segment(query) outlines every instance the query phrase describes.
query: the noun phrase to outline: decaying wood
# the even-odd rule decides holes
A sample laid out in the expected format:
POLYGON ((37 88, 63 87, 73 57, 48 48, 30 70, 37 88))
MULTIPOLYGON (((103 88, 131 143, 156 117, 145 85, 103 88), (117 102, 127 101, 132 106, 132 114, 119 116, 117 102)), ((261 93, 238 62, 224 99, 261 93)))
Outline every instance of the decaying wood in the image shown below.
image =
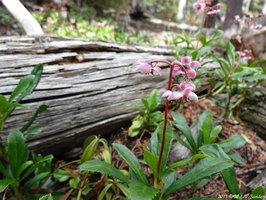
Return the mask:
POLYGON ((132 46, 101 42, 95 42, 84 40, 70 40, 66 38, 48 37, 6 37, 0 39, 0 93, 8 96, 15 87, 21 77, 30 73, 34 65, 39 64, 44 64, 44 71, 40 82, 35 92, 23 101, 24 107, 17 109, 7 122, 3 136, 5 140, 8 131, 13 128, 20 128, 30 117, 39 105, 46 103, 49 107, 47 111, 39 116, 33 126, 44 128, 41 134, 28 138, 28 142, 31 149, 43 153, 48 153, 61 154, 80 144, 88 136, 94 134, 109 134, 124 126, 126 122, 136 114, 131 102, 139 102, 141 98, 148 95, 150 91, 154 88, 160 89, 160 93, 166 84, 167 71, 163 66, 164 76, 151 76, 141 75, 132 64, 135 60, 148 61, 156 59, 174 59, 171 55, 171 51, 165 48, 137 46, 132 46))
POLYGON ((250 98, 244 101, 244 102, 241 106, 241 112, 240 116, 243 121, 257 132, 258 135, 265 140, 266 140, 266 131, 265 133, 266 127, 266 107, 265 102, 266 98, 265 96, 261 96, 263 97, 250 98))

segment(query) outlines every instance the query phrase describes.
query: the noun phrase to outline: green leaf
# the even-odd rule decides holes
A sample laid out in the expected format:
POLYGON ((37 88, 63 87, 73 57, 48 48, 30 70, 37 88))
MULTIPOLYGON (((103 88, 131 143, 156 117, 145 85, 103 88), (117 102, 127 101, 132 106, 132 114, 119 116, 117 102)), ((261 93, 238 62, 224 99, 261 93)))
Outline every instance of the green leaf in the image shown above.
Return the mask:
POLYGON ((130 194, 131 200, 138 200, 142 199, 149 200, 153 200, 159 192, 157 189, 151 187, 146 185, 141 182, 133 181, 131 181, 130 185, 129 183, 130 194))
POLYGON ((146 163, 149 167, 153 173, 154 177, 155 180, 157 177, 157 169, 158 161, 158 157, 154 155, 150 152, 146 146, 144 146, 144 154, 143 152, 144 159, 146 163))
POLYGON ((133 105, 135 108, 137 110, 143 115, 145 111, 144 110, 139 104, 135 103, 133 103, 133 105))
POLYGON ((251 199, 249 200, 263 200, 265 196, 265 188, 262 186, 257 186, 257 187, 253 189, 251 195, 251 199))
POLYGON ((179 113, 177 112, 172 112, 172 116, 174 121, 174 125, 183 133, 190 145, 193 151, 196 151, 197 147, 193 137, 190 129, 186 122, 185 118, 179 113))
POLYGON ((164 197, 167 197, 176 191, 193 183, 201 179, 212 175, 223 170, 233 166, 233 162, 231 160, 223 158, 207 158, 200 160, 200 162, 196 165, 183 176, 173 183, 165 192, 164 197))
POLYGON ((178 134, 179 133, 175 133, 174 135, 173 133, 173 139, 177 140, 179 143, 188 149, 192 152, 193 152, 192 147, 183 140, 178 134))
POLYGON ((212 143, 218 136, 221 132, 222 128, 222 126, 218 125, 219 126, 215 126, 212 130, 210 134, 209 143, 212 143))
POLYGON ((199 137, 198 138, 198 147, 199 147, 203 144, 209 144, 210 142, 210 136, 213 128, 212 121, 212 115, 210 113, 204 112, 199 118, 197 125, 199 137))
POLYGON ((225 169, 221 171, 221 174, 225 183, 226 183, 226 185, 230 193, 234 195, 240 195, 240 191, 238 185, 236 174, 235 168, 234 167, 230 167, 230 168, 225 169))
POLYGON ((81 157, 80 162, 83 163, 88 160, 90 160, 95 153, 99 145, 99 139, 95 136, 91 136, 93 137, 89 137, 87 141, 86 139, 85 142, 87 145, 84 150, 81 157))
POLYGON ((38 199, 41 200, 53 200, 52 195, 50 194, 43 196, 40 198, 38 199))
MULTIPOLYGON (((167 163, 169 154, 171 149, 171 147, 173 136, 174 135, 173 132, 171 124, 168 121, 167 123, 165 137, 165 143, 163 152, 162 156, 161 171, 162 172, 165 167, 167 163)), ((159 156, 162 143, 163 134, 163 130, 164 126, 162 123, 161 125, 159 125, 157 129, 158 133, 158 152, 157 156, 159 156)))
POLYGON ((163 187, 163 191, 164 191, 175 181, 176 181, 177 176, 176 178, 176 172, 172 172, 167 175, 163 177, 163 184, 164 182, 163 187))
POLYGON ((134 137, 138 135, 139 134, 141 129, 142 129, 144 121, 143 117, 142 117, 139 115, 135 117, 132 122, 131 126, 129 128, 128 134, 130 137, 134 137))
POLYGON ((179 167, 182 167, 188 164, 192 161, 200 159, 207 157, 206 156, 202 154, 196 154, 191 157, 187 158, 186 158, 180 161, 170 164, 168 168, 164 170, 163 175, 164 177, 164 174, 167 174, 173 170, 179 167))
POLYGON ((138 180, 143 183, 148 184, 148 182, 142 168, 141 167, 137 158, 128 148, 121 144, 113 143, 113 146, 120 156, 129 166, 135 174, 136 175, 138 180))
POLYGON ((124 185, 120 183, 116 183, 117 186, 123 193, 127 198, 128 199, 130 199, 130 195, 129 188, 124 185))
POLYGON ((33 177, 28 181, 25 183, 24 184, 24 189, 23 187, 24 192, 27 192, 28 191, 35 185, 40 181, 44 179, 49 177, 50 176, 50 172, 44 172, 39 174, 38 174, 33 177))
POLYGON ((230 138, 219 143, 219 147, 220 146, 226 151, 230 150, 231 149, 237 149, 243 147, 246 143, 246 142, 245 138, 241 135, 234 135, 230 137, 230 138))
POLYGON ((27 131, 29 127, 30 127, 37 117, 38 115, 47 110, 48 106, 46 105, 41 105, 41 107, 40 105, 34 114, 30 119, 20 130, 22 132, 23 132, 27 131))
POLYGON ((71 172, 66 170, 61 169, 57 169, 53 174, 54 178, 60 182, 63 182, 68 180, 71 176, 71 172))
POLYGON ((79 166, 79 170, 82 172, 98 172, 108 176, 110 176, 118 179, 125 183, 129 183, 130 181, 127 177, 123 175, 120 171, 113 166, 112 165, 100 160, 90 160, 85 162, 79 166))
POLYGON ((16 97, 16 102, 18 102, 23 98, 25 91, 29 88, 35 77, 34 75, 27 75, 20 79, 19 83, 18 84, 14 90, 11 94, 9 100, 9 102, 12 102, 16 97))
POLYGON ((33 164, 33 161, 30 160, 25 162, 19 167, 18 172, 18 177, 29 167, 33 164))
POLYGON ((231 158, 230 159, 237 163, 241 165, 246 163, 245 162, 245 161, 238 153, 228 152, 227 151, 227 155, 231 158))
POLYGON ((209 145, 205 145, 200 148, 200 151, 204 154, 210 157, 222 157, 228 159, 230 159, 228 155, 225 152, 220 145, 216 144, 211 144, 209 145))
POLYGON ((21 181, 31 175, 34 171, 40 167, 43 167, 41 166, 45 164, 43 163, 48 163, 50 164, 53 158, 53 155, 48 155, 42 158, 32 165, 31 166, 25 173, 24 172, 21 178, 20 177, 20 181, 21 181))
POLYGON ((78 185, 80 182, 80 178, 78 177, 74 177, 76 178, 71 178, 69 182, 70 187, 76 189, 77 189, 78 185))
POLYGON ((8 172, 6 168, 3 164, 1 160, 0 163, 0 173, 4 175, 3 176, 7 178, 8 176, 9 178, 8 172))
POLYGON ((25 140, 22 133, 20 131, 16 130, 12 130, 8 136, 8 145, 7 143, 8 150, 8 154, 9 162, 11 169, 13 177, 18 178, 20 172, 18 170, 23 163, 27 160, 28 154, 28 149, 26 145, 25 140))
POLYGON ((186 199, 184 200, 226 200, 223 198, 216 198, 202 197, 195 197, 186 199))
POLYGON ((155 88, 150 94, 148 101, 149 103, 149 109, 147 109, 151 112, 155 110, 158 106, 160 104, 160 100, 157 95, 157 91, 155 88))
POLYGON ((235 59, 236 55, 235 48, 231 42, 228 42, 226 48, 227 55, 232 68, 235 66, 235 59))
POLYGON ((111 187, 113 185, 110 183, 111 184, 107 184, 100 193, 97 199, 98 200, 103 200, 104 199, 107 192, 111 187))
POLYGON ((4 180, 0 180, 0 193, 1 193, 10 185, 14 183, 14 180, 12 179, 2 179, 4 180))

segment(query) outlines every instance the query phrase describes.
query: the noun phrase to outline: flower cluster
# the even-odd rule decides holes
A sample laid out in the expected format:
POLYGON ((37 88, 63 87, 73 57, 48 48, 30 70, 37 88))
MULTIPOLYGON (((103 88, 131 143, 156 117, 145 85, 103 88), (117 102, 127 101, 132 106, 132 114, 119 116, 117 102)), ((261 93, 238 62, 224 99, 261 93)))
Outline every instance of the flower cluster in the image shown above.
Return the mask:
POLYGON ((262 25, 257 23, 256 21, 261 17, 265 15, 262 13, 261 13, 256 17, 248 13, 245 13, 244 15, 246 18, 246 20, 241 19, 239 15, 236 15, 234 21, 235 24, 239 25, 244 24, 242 25, 247 24, 247 26, 251 29, 258 30, 256 29, 261 29, 262 27, 262 25))
POLYGON ((246 59, 244 60, 248 61, 252 60, 252 51, 248 49, 246 49, 242 51, 237 51, 237 53, 240 57, 246 59))
POLYGON ((152 74, 152 75, 156 73, 160 75, 162 75, 162 69, 156 64, 160 63, 164 63, 169 65, 170 67, 170 72, 168 85, 168 89, 163 93, 162 97, 165 98, 170 101, 182 99, 184 101, 197 101, 198 99, 197 95, 194 92, 196 88, 194 84, 191 80, 192 79, 196 77, 196 69, 201 66, 201 63, 197 61, 192 61, 191 57, 187 56, 183 57, 182 57, 180 61, 175 61, 171 63, 167 61, 153 61, 148 63, 140 62, 134 62, 139 66, 139 70, 141 73, 148 74, 152 74), (176 76, 178 75, 182 75, 185 77, 185 81, 181 82, 180 84, 176 84, 172 83, 172 76, 176 76))
POLYGON ((197 14, 201 11, 203 12, 207 15, 214 16, 218 14, 219 12, 220 14, 221 5, 222 4, 218 3, 213 6, 212 5, 212 0, 197 0, 197 1, 194 5, 194 6, 196 10, 196 14, 197 14))

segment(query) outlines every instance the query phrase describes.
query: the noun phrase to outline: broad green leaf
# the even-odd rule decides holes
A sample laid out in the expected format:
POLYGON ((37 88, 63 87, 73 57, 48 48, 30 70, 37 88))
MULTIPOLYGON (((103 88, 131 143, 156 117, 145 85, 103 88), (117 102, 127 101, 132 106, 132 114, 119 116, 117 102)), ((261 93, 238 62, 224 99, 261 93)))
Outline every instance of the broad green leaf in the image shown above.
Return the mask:
POLYGON ((0 180, 0 193, 2 193, 9 185, 13 184, 15 180, 13 179, 2 179, 4 180, 0 180))
POLYGON ((131 200, 139 200, 143 199, 148 200, 154 200, 154 199, 159 192, 157 189, 151 187, 146 185, 141 182, 135 181, 131 181, 130 185, 129 183, 130 194, 131 200))
POLYGON ((40 198, 38 199, 40 200, 53 200, 52 196, 53 195, 49 194, 44 196, 40 198))
POLYGON ((235 64, 235 59, 236 55, 235 48, 231 42, 228 42, 226 48, 227 55, 232 68, 234 68, 235 64))
POLYGON ((0 172, 5 178, 9 177, 8 172, 6 168, 3 164, 1 160, 0 161, 0 172))
POLYGON ((154 175, 154 179, 158 178, 157 177, 157 169, 158 161, 158 157, 154 155, 150 152, 146 146, 144 146, 144 154, 143 152, 144 159, 146 163, 149 167, 153 173, 154 175))
POLYGON ((40 105, 34 114, 30 119, 20 130, 22 132, 23 132, 27 131, 32 124, 34 122, 38 115, 47 110, 48 106, 46 105, 41 105, 41 107, 40 105))
POLYGON ((135 174, 136 175, 138 180, 143 183, 148 184, 147 180, 142 168, 141 167, 137 158, 128 148, 121 144, 113 143, 113 146, 120 156, 129 166, 135 174))
POLYGON ((230 137, 230 138, 219 143, 219 147, 220 146, 226 151, 230 150, 231 149, 237 149, 243 147, 246 143, 246 142, 245 138, 241 135, 234 135, 230 137))
POLYGON ((143 115, 145 111, 139 104, 135 103, 131 104, 135 107, 135 109, 139 111, 141 115, 142 114, 143 115))
POLYGON ((237 163, 241 165, 246 163, 245 162, 245 161, 238 153, 228 152, 227 151, 227 155, 231 158, 230 159, 237 163))
POLYGON ((221 174, 225 183, 226 183, 226 185, 230 193, 234 195, 240 195, 240 191, 238 185, 237 179, 236 172, 234 167, 230 167, 230 168, 225 169, 221 171, 221 174))
MULTIPOLYGON (((98 148, 99 144, 99 139, 97 137, 93 137, 95 138, 89 142, 91 143, 88 143, 88 141, 84 141, 88 144, 87 145, 84 150, 81 156, 80 162, 83 163, 88 160, 90 160, 95 153, 97 148, 98 148)), ((91 139, 92 139, 92 137, 88 138, 91 139)))
POLYGON ((265 188, 262 186, 257 186, 257 187, 253 189, 251 195, 251 199, 249 200, 263 200, 265 197, 265 188))
POLYGON ((58 170, 55 170, 53 174, 54 178, 60 182, 63 182, 68 180, 71 176, 71 172, 66 170, 60 169, 56 169, 58 170))
POLYGON ((193 152, 192 147, 179 136, 178 133, 174 133, 176 134, 173 134, 173 139, 177 140, 179 143, 188 149, 192 152, 193 152))
POLYGON ((79 166, 79 170, 82 172, 98 172, 103 174, 104 175, 110 176, 118 179, 125 183, 129 183, 129 179, 125 176, 117 169, 113 166, 112 165, 100 160, 90 160, 85 162, 79 166))
POLYGON ((109 189, 111 188, 112 184, 107 184, 100 193, 97 199, 98 200, 104 200, 106 194, 109 189))
POLYGON ((221 145, 215 144, 211 144, 209 145, 205 145, 200 148, 200 151, 204 154, 210 157, 222 157, 228 159, 230 159, 228 155, 225 152, 222 147, 219 146, 221 145))
POLYGON ((19 169, 27 159, 28 155, 28 148, 27 148, 25 140, 22 133, 20 131, 16 130, 12 130, 10 133, 9 132, 7 145, 8 149, 8 153, 9 163, 11 168, 12 174, 14 178, 18 178, 19 174, 20 173, 18 169, 19 169))
POLYGON ((7 101, 8 100, 4 97, 6 96, 0 95, 0 106, 1 104, 0 109, 0 113, 5 114, 6 114, 9 108, 11 103, 7 101))
POLYGON ((156 156, 158 156, 158 150, 159 152, 158 145, 158 131, 159 127, 157 127, 157 128, 153 134, 152 135, 150 139, 150 149, 152 154, 156 156))
POLYGON ((172 112, 172 116, 174 121, 174 125, 183 133, 190 145, 193 151, 196 151, 197 147, 193 137, 190 129, 186 122, 185 118, 179 113, 177 112, 172 112))
POLYGON ((196 182, 196 181, 201 180, 201 179, 212 175, 223 170, 233 166, 233 162, 231 160, 223 158, 204 158, 196 165, 183 176, 181 177, 176 181, 165 191, 164 196, 165 197, 167 197, 178 190, 196 182))
MULTIPOLYGON (((165 167, 167 163, 169 154, 171 149, 171 147, 173 136, 173 132, 171 124, 168 121, 167 123, 165 135, 165 143, 163 152, 162 156, 161 171, 162 172, 165 167)), ((162 143, 163 134, 163 130, 164 126, 162 123, 161 125, 159 125, 157 130, 158 132, 158 152, 157 156, 159 156, 162 143)))
POLYGON ((151 125, 153 125, 159 122, 162 122, 164 118, 163 113, 159 111, 155 111, 157 112, 154 112, 149 115, 150 119, 151 125))

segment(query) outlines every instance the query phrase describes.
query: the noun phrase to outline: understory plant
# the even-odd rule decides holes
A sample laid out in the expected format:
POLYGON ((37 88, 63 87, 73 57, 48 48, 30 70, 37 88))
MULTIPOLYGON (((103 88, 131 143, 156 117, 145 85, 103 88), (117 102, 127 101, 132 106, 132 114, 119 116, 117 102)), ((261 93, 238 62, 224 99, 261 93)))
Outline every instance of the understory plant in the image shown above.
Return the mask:
POLYGON ((154 131, 158 125, 159 123, 163 121, 163 115, 161 111, 156 110, 160 104, 161 100, 160 99, 157 95, 157 92, 154 88, 150 94, 148 98, 142 98, 141 100, 144 106, 144 109, 138 104, 135 103, 134 106, 139 112, 139 114, 132 120, 132 124, 129 128, 129 130, 128 134, 130 137, 134 137, 138 135, 139 133, 145 129, 149 130, 150 131, 154 131))
MULTIPOLYGON (((54 156, 50 155, 44 157, 33 153, 30 156, 29 150, 25 141, 25 136, 39 133, 41 129, 37 127, 31 127, 31 126, 39 114, 43 112, 47 109, 47 105, 40 105, 32 116, 22 128, 18 129, 12 129, 8 134, 6 144, 0 139, 0 172, 1 176, 0 185, 0 193, 5 192, 4 196, 8 197, 14 195, 19 200, 25 197, 30 198, 30 193, 38 193, 38 191, 51 174, 51 162, 54 156)), ((38 65, 32 70, 31 74, 22 77, 17 85, 8 98, 3 95, 0 95, 0 132, 3 131, 6 121, 17 107, 22 107, 21 101, 27 96, 31 94, 37 86, 40 80, 43 69, 43 65, 38 65)))
POLYGON ((182 160, 168 165, 168 157, 171 147, 172 142, 176 135, 171 124, 168 119, 169 102, 178 100, 187 101, 195 101, 198 99, 197 95, 193 92, 196 88, 191 79, 196 77, 196 70, 201 64, 197 61, 192 61, 190 57, 186 56, 179 61, 170 62, 162 60, 157 61, 153 61, 149 63, 139 63, 139 70, 143 73, 148 74, 152 74, 156 73, 161 74, 161 70, 158 64, 163 63, 169 65, 170 70, 167 89, 162 95, 165 100, 164 122, 160 124, 150 139, 150 145, 144 147, 144 159, 146 164, 149 168, 153 176, 148 180, 136 156, 128 148, 121 144, 115 143, 114 142, 113 147, 122 159, 126 162, 129 167, 130 177, 127 177, 112 165, 100 160, 94 160, 86 161, 78 167, 81 172, 99 172, 107 176, 110 176, 115 178, 122 182, 127 187, 129 192, 127 198, 133 200, 137 200, 141 199, 150 200, 156 199, 161 200, 166 199, 177 191, 187 186, 195 183, 203 179, 219 172, 233 168, 234 163, 229 156, 218 156, 220 151, 215 148, 214 147, 213 154, 204 152, 205 151, 196 152, 191 158, 182 160), (182 176, 178 178, 174 170, 179 167, 187 166, 191 162, 196 162, 197 163, 182 176), (183 79, 181 83, 175 83, 173 77, 178 75, 182 75, 183 79))

